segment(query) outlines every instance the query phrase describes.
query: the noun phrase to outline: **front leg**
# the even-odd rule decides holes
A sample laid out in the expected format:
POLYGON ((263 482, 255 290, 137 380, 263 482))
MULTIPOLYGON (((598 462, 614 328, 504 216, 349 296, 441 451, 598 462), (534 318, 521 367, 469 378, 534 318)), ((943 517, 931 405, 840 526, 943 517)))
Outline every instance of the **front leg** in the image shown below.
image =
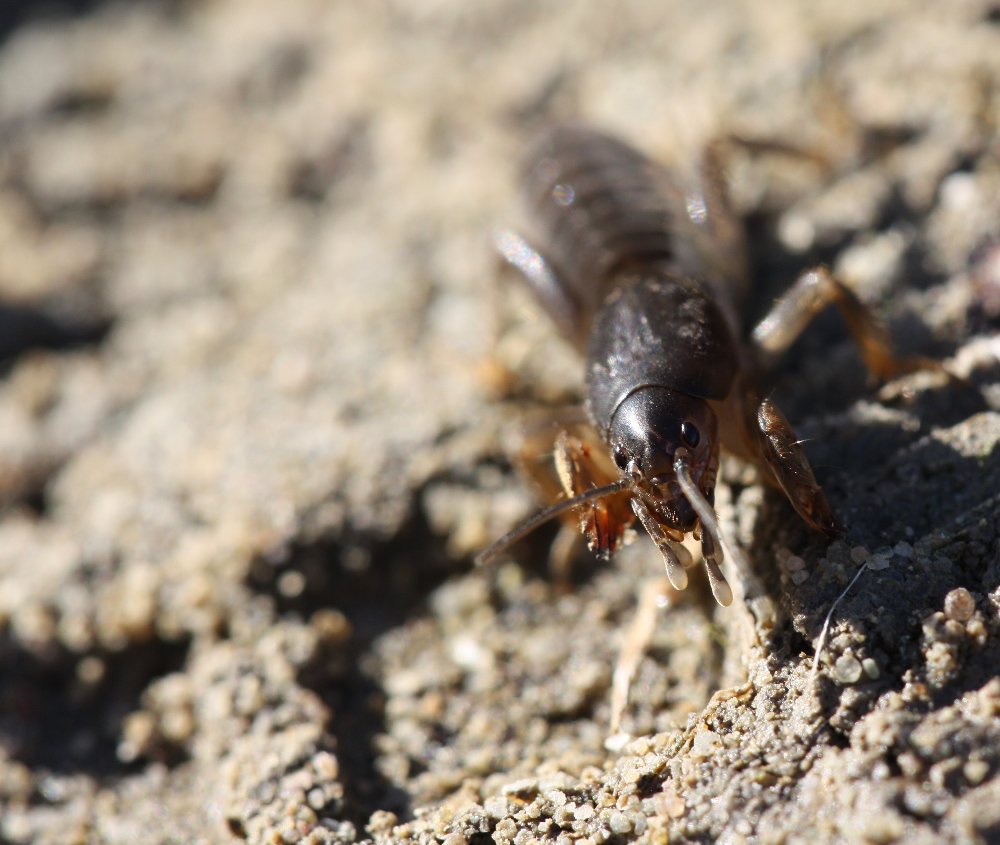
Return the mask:
MULTIPOLYGON (((587 422, 582 407, 567 407, 557 411, 545 410, 528 416, 518 428, 516 445, 511 449, 513 462, 521 475, 531 480, 538 489, 543 501, 552 503, 564 498, 572 498, 585 491, 617 479, 593 459, 602 453, 597 445, 598 435, 587 422)), ((581 532, 578 528, 581 513, 591 513, 589 504, 574 511, 569 511, 559 519, 559 530, 549 549, 549 567, 555 581, 563 590, 568 588, 573 559, 580 550, 581 532)), ((592 532, 584 530, 584 534, 589 540, 592 532)), ((595 525, 603 524, 594 519, 595 525)))
POLYGON ((791 425, 774 403, 769 399, 763 399, 757 407, 756 417, 761 455, 779 485, 793 506, 806 522, 816 529, 831 536, 839 533, 839 528, 824 493, 815 478, 809 462, 791 425))
POLYGON ((831 536, 839 533, 839 527, 824 493, 816 480, 807 457, 793 428, 777 406, 768 398, 762 398, 757 391, 744 385, 738 385, 730 407, 739 424, 743 449, 733 450, 752 459, 783 492, 798 513, 812 528, 831 536))
MULTIPOLYGON (((555 443, 554 456, 558 477, 568 498, 615 481, 619 477, 600 448, 563 430, 555 443)), ((626 531, 635 519, 630 507, 631 491, 627 491, 590 502, 577 508, 580 530, 586 538, 591 551, 605 560, 627 541, 626 531)))

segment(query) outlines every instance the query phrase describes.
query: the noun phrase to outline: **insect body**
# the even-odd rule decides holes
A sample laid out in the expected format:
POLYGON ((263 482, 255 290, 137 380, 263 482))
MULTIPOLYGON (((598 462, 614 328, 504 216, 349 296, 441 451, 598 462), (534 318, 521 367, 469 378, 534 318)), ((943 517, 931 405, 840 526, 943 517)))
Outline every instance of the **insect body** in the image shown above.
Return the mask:
POLYGON ((713 508, 720 445, 760 466, 768 479, 782 488, 797 511, 813 528, 832 535, 838 527, 790 424, 757 387, 762 375, 825 305, 832 302, 840 308, 869 368, 883 376, 898 369, 884 331, 849 290, 822 268, 804 273, 747 340, 741 337, 737 315, 747 296, 742 236, 725 201, 725 192, 710 155, 699 178, 684 183, 621 141, 587 128, 566 126, 549 131, 529 157, 526 169, 526 196, 537 225, 538 246, 509 231, 498 236, 497 245, 504 257, 522 273, 559 329, 586 357, 586 412, 614 464, 594 459, 582 444, 561 437, 555 458, 568 499, 546 509, 483 552, 478 561, 488 560, 546 519, 576 507, 592 549, 607 556, 619 545, 626 529, 636 516, 663 554, 669 580, 678 590, 686 587, 689 556, 679 544, 688 533, 698 538, 716 600, 728 605, 732 594, 721 572, 722 548, 739 555, 719 529, 713 508))

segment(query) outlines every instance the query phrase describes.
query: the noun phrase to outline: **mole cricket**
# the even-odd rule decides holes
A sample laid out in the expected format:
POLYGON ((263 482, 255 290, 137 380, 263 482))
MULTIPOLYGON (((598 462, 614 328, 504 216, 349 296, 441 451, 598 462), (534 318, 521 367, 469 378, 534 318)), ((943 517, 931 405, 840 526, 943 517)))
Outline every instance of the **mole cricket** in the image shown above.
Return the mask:
POLYGON ((562 434, 556 442, 555 463, 566 498, 539 512, 477 555, 477 564, 485 564, 542 523, 575 508, 591 551, 608 558, 622 543, 636 517, 659 549, 672 587, 684 590, 693 558, 681 544, 687 534, 699 541, 713 595, 722 606, 732 603, 732 591, 720 569, 724 552, 743 564, 740 549, 722 532, 713 508, 720 447, 758 467, 765 481, 778 486, 807 525, 829 536, 838 533, 837 521, 790 423, 762 389, 770 370, 816 315, 831 303, 839 310, 870 372, 882 379, 923 366, 922 360, 895 358, 887 330, 846 286, 822 266, 803 272, 747 337, 741 332, 739 315, 751 296, 742 226, 728 204, 717 147, 709 145, 695 174, 683 176, 658 166, 636 149, 607 134, 575 124, 549 129, 526 158, 524 193, 536 227, 532 241, 507 230, 495 236, 500 255, 520 272, 555 325, 585 358, 585 412, 594 433, 594 443, 562 434))

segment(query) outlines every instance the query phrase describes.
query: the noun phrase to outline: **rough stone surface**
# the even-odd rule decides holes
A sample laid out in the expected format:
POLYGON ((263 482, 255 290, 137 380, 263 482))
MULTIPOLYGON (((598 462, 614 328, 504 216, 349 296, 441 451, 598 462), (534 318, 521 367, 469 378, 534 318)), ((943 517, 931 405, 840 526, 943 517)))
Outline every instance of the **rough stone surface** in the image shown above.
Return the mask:
POLYGON ((445 842, 991 843, 1000 840, 1000 246, 1000 15, 989 0, 918 4, 901 0, 527 4, 509 0, 358 3, 167 0, 90 6, 86 14, 22 23, 0 43, 0 838, 5 843, 445 842), (542 124, 570 117, 603 125, 666 161, 717 133, 747 139, 729 165, 734 197, 751 230, 759 312, 806 266, 829 262, 889 321, 903 351, 942 359, 959 380, 926 371, 872 387, 839 321, 821 318, 780 371, 774 395, 796 425, 847 532, 832 543, 806 531, 783 500, 736 463, 725 464, 719 515, 748 551, 759 577, 728 610, 691 598, 662 613, 637 671, 619 742, 606 745, 613 664, 657 555, 638 542, 607 566, 580 561, 568 591, 545 568, 548 531, 521 545, 492 573, 471 570, 470 555, 536 506, 530 486, 509 467, 508 436, 530 410, 577 400, 581 366, 520 288, 502 278, 487 232, 512 219, 517 155, 542 124), (863 565, 858 582, 823 621, 863 565))

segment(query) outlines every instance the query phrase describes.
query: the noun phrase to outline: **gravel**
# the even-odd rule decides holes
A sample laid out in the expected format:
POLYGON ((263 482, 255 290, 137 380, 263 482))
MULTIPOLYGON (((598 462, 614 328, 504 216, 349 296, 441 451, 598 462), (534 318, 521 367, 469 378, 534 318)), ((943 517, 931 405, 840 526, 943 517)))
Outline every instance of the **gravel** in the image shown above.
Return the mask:
POLYGON ((79 13, 22 21, 0 45, 0 842, 423 843, 635 842, 992 843, 1000 836, 1000 350, 996 246, 1000 239, 1000 28, 994 3, 913 4, 897 0, 671 2, 588 7, 503 1, 364 4, 250 0, 81 4, 79 13), (799 431, 846 534, 831 542, 812 533, 742 465, 726 460, 717 507, 757 570, 729 609, 716 608, 697 587, 658 616, 652 641, 638 664, 620 736, 608 742, 612 671, 648 578, 660 574, 655 550, 639 541, 606 566, 580 559, 567 585, 546 569, 549 532, 518 545, 492 572, 474 571, 470 556, 538 506, 530 485, 511 467, 511 433, 534 414, 578 401, 581 365, 519 287, 503 278, 487 236, 515 218, 516 160, 539 127, 558 119, 582 119, 618 133, 667 162, 718 133, 744 138, 730 165, 734 202, 749 221, 761 311, 805 267, 828 262, 889 322, 903 352, 939 358, 957 379, 930 370, 871 386, 839 321, 820 318, 778 374, 773 394, 799 431), (826 615, 862 566, 866 569, 832 612, 816 675, 811 674, 826 615))

